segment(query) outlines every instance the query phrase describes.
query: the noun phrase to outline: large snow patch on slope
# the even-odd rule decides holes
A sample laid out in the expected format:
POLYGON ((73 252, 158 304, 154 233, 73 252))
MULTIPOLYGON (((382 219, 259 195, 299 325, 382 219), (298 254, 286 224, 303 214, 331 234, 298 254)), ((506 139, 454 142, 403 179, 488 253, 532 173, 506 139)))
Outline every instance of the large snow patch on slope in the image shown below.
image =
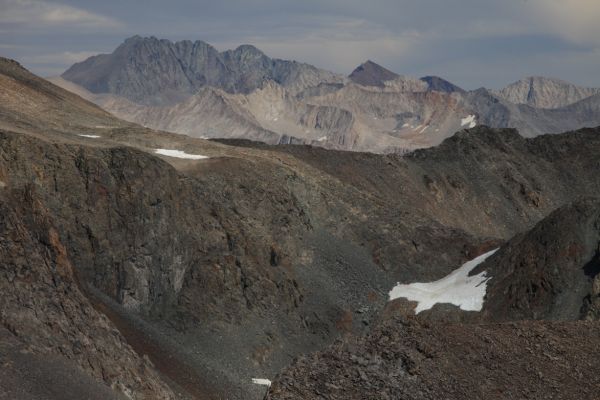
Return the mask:
POLYGON ((453 304, 466 311, 478 311, 482 310, 488 278, 485 271, 473 276, 469 276, 470 272, 499 249, 495 249, 476 258, 464 264, 459 268, 447 276, 435 282, 425 283, 399 284, 392 289, 389 294, 390 301, 400 298, 405 298, 410 301, 414 301, 418 302, 415 312, 418 313, 430 309, 437 303, 448 303, 453 304))
POLYGON ((192 154, 189 154, 183 151, 178 150, 164 149, 155 149, 155 153, 171 157, 196 160, 209 158, 208 156, 192 154))

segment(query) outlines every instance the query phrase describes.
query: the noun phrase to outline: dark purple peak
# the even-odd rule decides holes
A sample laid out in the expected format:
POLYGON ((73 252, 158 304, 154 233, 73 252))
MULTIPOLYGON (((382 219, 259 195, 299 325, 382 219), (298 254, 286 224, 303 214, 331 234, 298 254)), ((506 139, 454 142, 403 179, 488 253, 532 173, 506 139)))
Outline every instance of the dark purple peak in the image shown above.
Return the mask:
POLYGON ((370 60, 368 60, 360 65, 349 75, 349 79, 355 83, 365 86, 371 86, 384 87, 386 81, 394 80, 399 77, 399 75, 389 70, 370 60))

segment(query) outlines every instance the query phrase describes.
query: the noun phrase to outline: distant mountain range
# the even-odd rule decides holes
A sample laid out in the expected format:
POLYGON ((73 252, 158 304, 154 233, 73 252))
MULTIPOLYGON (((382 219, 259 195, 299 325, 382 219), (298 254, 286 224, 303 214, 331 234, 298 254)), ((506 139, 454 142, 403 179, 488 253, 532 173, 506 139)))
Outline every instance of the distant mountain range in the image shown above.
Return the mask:
POLYGON ((525 78, 500 90, 480 89, 468 92, 441 77, 429 76, 418 79, 397 74, 371 61, 365 62, 346 77, 304 63, 270 58, 254 46, 246 45, 222 53, 203 41, 172 41, 136 36, 127 40, 112 53, 95 56, 72 66, 59 78, 50 79, 55 83, 79 94, 119 117, 148 127, 204 138, 238 138, 262 141, 271 144, 284 143, 307 144, 336 149, 384 153, 408 151, 437 144, 459 130, 481 124, 496 128, 516 127, 526 137, 600 125, 600 89, 580 87, 560 80, 540 77, 525 78))
POLYGON ((135 36, 128 39, 111 54, 95 56, 74 65, 65 72, 61 77, 78 84, 95 93, 111 93, 145 105, 163 105, 175 102, 195 93, 200 89, 207 86, 220 88, 230 93, 248 93, 256 89, 266 80, 272 80, 291 89, 313 86, 325 81, 339 81, 343 79, 330 72, 318 69, 310 65, 296 62, 269 58, 256 47, 249 45, 243 45, 233 50, 219 52, 212 46, 202 41, 182 41, 174 43, 170 41, 135 36))

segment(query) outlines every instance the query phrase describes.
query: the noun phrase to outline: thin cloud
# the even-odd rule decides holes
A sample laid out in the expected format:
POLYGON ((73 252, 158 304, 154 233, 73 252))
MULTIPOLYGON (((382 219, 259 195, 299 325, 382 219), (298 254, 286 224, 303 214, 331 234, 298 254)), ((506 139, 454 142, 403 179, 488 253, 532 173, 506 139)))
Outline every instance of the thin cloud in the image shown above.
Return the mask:
POLYGON ((67 51, 65 52, 27 56, 23 58, 23 62, 35 64, 55 64, 68 65, 76 63, 84 60, 92 56, 96 55, 101 52, 87 51, 73 52, 67 51))
POLYGON ((534 22, 538 24, 539 28, 551 34, 559 35, 560 37, 578 44, 600 45, 600 23, 600 2, 597 0, 529 0, 524 3, 525 8, 530 14, 534 22))
POLYGON ((0 24, 8 24, 17 28, 21 27, 32 28, 56 27, 65 28, 71 27, 80 28, 113 28, 120 27, 121 23, 112 18, 71 6, 56 3, 33 0, 0 0, 0 24))

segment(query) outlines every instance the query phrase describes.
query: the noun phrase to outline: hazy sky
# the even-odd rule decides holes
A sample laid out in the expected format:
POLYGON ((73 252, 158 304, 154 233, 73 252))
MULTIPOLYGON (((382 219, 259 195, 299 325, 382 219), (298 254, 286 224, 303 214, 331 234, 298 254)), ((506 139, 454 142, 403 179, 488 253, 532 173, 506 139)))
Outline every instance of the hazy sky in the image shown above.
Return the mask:
POLYGON ((542 75, 557 77, 580 84, 600 87, 600 0, 261 0, 217 0, 207 1, 173 0, 118 1, 106 0, 52 1, 30 0, 0 0, 0 55, 17 59, 34 72, 43 76, 58 75, 73 63, 93 54, 111 52, 126 38, 135 34, 177 40, 186 39, 207 41, 222 50, 246 43, 255 45, 271 56, 302 61, 345 74, 368 58, 398 73, 417 76, 439 75, 470 90, 482 86, 499 87, 525 76, 542 75))

